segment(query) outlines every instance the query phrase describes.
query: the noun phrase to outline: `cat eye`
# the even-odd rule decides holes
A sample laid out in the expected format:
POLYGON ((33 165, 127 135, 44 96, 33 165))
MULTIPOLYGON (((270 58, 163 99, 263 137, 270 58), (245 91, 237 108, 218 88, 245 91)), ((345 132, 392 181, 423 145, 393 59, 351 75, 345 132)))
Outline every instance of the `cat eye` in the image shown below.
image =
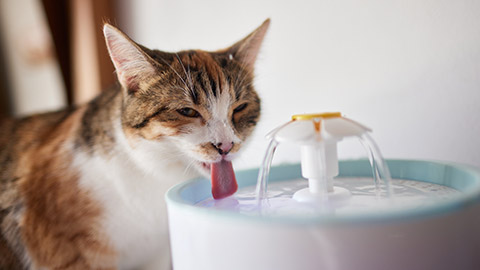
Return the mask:
POLYGON ((177 112, 184 116, 192 118, 196 118, 200 116, 200 115, 196 110, 186 107, 188 108, 184 108, 177 110, 177 112))
POLYGON ((237 113, 242 111, 247 107, 247 103, 244 103, 236 107, 233 111, 233 113, 237 113))

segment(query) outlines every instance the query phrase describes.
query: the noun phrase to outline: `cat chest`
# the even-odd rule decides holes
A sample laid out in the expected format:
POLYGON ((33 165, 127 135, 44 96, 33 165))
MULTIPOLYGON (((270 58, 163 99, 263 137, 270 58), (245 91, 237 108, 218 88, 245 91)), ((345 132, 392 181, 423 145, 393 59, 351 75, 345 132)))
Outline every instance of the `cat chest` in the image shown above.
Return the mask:
POLYGON ((126 269, 134 266, 141 265, 159 254, 163 248, 168 246, 168 232, 165 207, 163 201, 163 192, 158 192, 157 197, 144 195, 152 198, 124 198, 110 202, 105 213, 104 227, 108 234, 111 242, 117 251, 119 260, 119 265, 126 269))
POLYGON ((119 269, 135 269, 158 257, 169 258, 169 249, 167 213, 164 198, 166 191, 178 182, 191 177, 185 174, 184 163, 170 160, 167 164, 164 160, 149 160, 154 164, 143 162, 132 162, 132 155, 125 155, 117 154, 113 158, 107 159, 100 157, 87 157, 77 154, 76 165, 82 176, 80 183, 83 188, 87 189, 94 199, 99 203, 102 213, 100 220, 101 230, 117 253, 119 269), (139 165, 150 164, 149 168, 155 168, 148 170, 139 165))
POLYGON ((169 187, 161 178, 148 179, 141 175, 112 173, 107 175, 100 173, 93 176, 89 174, 84 175, 83 185, 89 189, 102 210, 101 221, 101 233, 105 234, 106 238, 117 253, 119 269, 131 269, 142 265, 163 253, 168 245, 168 228, 166 208, 163 196, 169 187))

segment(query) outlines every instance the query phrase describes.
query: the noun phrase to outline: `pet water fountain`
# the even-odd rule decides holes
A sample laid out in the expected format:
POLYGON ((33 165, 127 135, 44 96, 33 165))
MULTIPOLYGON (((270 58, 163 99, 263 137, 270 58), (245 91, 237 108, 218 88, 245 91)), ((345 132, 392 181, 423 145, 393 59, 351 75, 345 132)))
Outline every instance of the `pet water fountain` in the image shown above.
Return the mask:
POLYGON ((368 269, 480 269, 480 171, 467 166, 437 162, 409 160, 384 160, 370 136, 368 128, 337 113, 294 115, 291 121, 277 128, 266 136, 270 141, 262 166, 258 169, 236 172, 239 189, 234 195, 218 200, 212 198, 210 179, 197 179, 182 183, 169 190, 166 196, 169 218, 173 266, 175 270, 199 269, 212 270, 256 269, 260 270, 323 269, 361 270, 368 269), (348 138, 358 139, 366 150, 368 159, 338 161, 337 144, 348 138), (301 163, 270 167, 276 148, 285 143, 299 145, 301 152, 301 163))

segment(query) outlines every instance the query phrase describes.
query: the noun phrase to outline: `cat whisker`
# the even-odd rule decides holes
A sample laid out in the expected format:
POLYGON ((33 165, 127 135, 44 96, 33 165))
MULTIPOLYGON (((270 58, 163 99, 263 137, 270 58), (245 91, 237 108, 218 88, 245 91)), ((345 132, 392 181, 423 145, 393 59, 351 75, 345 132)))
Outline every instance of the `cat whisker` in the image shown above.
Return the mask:
MULTIPOLYGON (((239 79, 240 77, 237 77, 234 83, 233 82, 234 90, 234 91, 239 93, 240 95, 240 91, 243 89, 241 88, 247 87, 252 84, 250 83, 246 85, 243 85, 243 84, 246 80, 248 75, 246 74, 248 73, 244 73, 243 76, 241 76, 241 79, 239 79), (239 88, 237 89, 235 89, 235 88, 239 88)), ((240 96, 239 94, 238 96, 240 96)))
POLYGON ((172 88, 174 89, 182 90, 183 93, 186 98, 192 97, 187 93, 191 90, 190 89, 183 87, 183 88, 179 86, 175 87, 172 88))
POLYGON ((183 70, 186 76, 187 80, 190 85, 190 88, 187 89, 191 92, 191 95, 195 101, 196 97, 197 99, 196 94, 193 90, 194 89, 192 77, 191 79, 190 68, 190 66, 188 66, 188 73, 181 59, 178 54, 179 53, 175 53, 175 55, 179 62, 182 67, 183 70))
POLYGON ((183 78, 184 77, 181 77, 179 73, 166 61, 164 59, 160 58, 160 60, 168 66, 178 77, 183 83, 189 91, 193 92, 193 91, 187 84, 183 78))
POLYGON ((179 53, 175 53, 176 57, 180 63, 185 74, 190 85, 190 90, 193 90, 193 83, 192 79, 190 75, 190 68, 188 65, 188 74, 183 63, 178 54, 179 53))
POLYGON ((187 164, 187 165, 183 173, 185 174, 183 175, 187 175, 189 172, 193 167, 195 163, 195 160, 191 160, 193 161, 189 162, 189 164, 187 164))
MULTIPOLYGON (((235 92, 240 91, 242 88, 250 86, 253 82, 248 83, 250 84, 244 85, 243 85, 248 78, 249 74, 249 72, 244 71, 246 72, 242 72, 239 74, 241 75, 234 78, 235 80, 232 84, 233 87, 235 92), (234 89, 237 88, 239 89, 234 89)), ((248 70, 249 69, 245 63, 244 65, 244 60, 241 61, 241 66, 244 70, 248 70)), ((247 58, 248 54, 247 52, 247 55, 245 55, 244 54, 243 59, 247 58)))

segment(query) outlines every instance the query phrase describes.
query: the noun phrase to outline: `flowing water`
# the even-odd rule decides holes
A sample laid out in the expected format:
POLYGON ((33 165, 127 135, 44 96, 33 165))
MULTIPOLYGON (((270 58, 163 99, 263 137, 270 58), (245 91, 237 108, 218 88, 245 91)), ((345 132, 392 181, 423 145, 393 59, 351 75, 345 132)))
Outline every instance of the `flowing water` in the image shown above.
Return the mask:
MULTIPOLYGON (((367 132, 360 137, 358 137, 360 142, 364 147, 367 152, 368 158, 372 168, 373 180, 375 187, 376 196, 385 196, 390 197, 393 195, 393 191, 390 186, 391 178, 390 173, 383 157, 381 154, 379 149, 372 138, 371 138, 367 132)), ((278 144, 274 138, 274 131, 273 134, 269 135, 271 139, 266 151, 258 176, 256 190, 256 197, 259 204, 262 204, 268 197, 268 178, 273 157, 278 144)), ((323 189, 325 189, 324 193, 326 194, 326 182, 323 189)))
MULTIPOLYGON (((291 198, 296 192, 308 187, 308 180, 302 179, 279 181, 269 184, 268 181, 270 169, 275 151, 279 144, 275 139, 275 135, 283 126, 271 132, 267 137, 270 141, 258 174, 257 185, 243 188, 232 196, 219 200, 211 198, 198 202, 197 206, 233 211, 249 215, 262 215, 289 216, 308 215, 355 215, 367 212, 395 211, 396 209, 415 208, 435 203, 439 201, 458 194, 456 190, 443 186, 424 182, 398 179, 392 180, 388 167, 377 146, 367 132, 357 137, 365 149, 372 169, 372 177, 355 178, 336 178, 333 186, 344 188, 351 192, 351 196, 339 201, 329 200, 327 196, 323 199, 314 203, 299 202, 291 198)), ((328 194, 325 181, 324 190, 321 194, 328 194)))
POLYGON ((364 133, 359 139, 360 143, 363 145, 367 152, 368 158, 372 168, 373 182, 374 180, 377 196, 381 196, 383 190, 388 198, 393 196, 393 191, 390 184, 391 182, 391 176, 387 165, 378 147, 374 141, 368 133, 364 133))
POLYGON ((258 203, 262 203, 268 197, 267 192, 268 184, 268 180, 270 169, 275 151, 278 143, 272 138, 267 148, 266 153, 259 171, 257 182, 256 191, 256 198, 258 203))

